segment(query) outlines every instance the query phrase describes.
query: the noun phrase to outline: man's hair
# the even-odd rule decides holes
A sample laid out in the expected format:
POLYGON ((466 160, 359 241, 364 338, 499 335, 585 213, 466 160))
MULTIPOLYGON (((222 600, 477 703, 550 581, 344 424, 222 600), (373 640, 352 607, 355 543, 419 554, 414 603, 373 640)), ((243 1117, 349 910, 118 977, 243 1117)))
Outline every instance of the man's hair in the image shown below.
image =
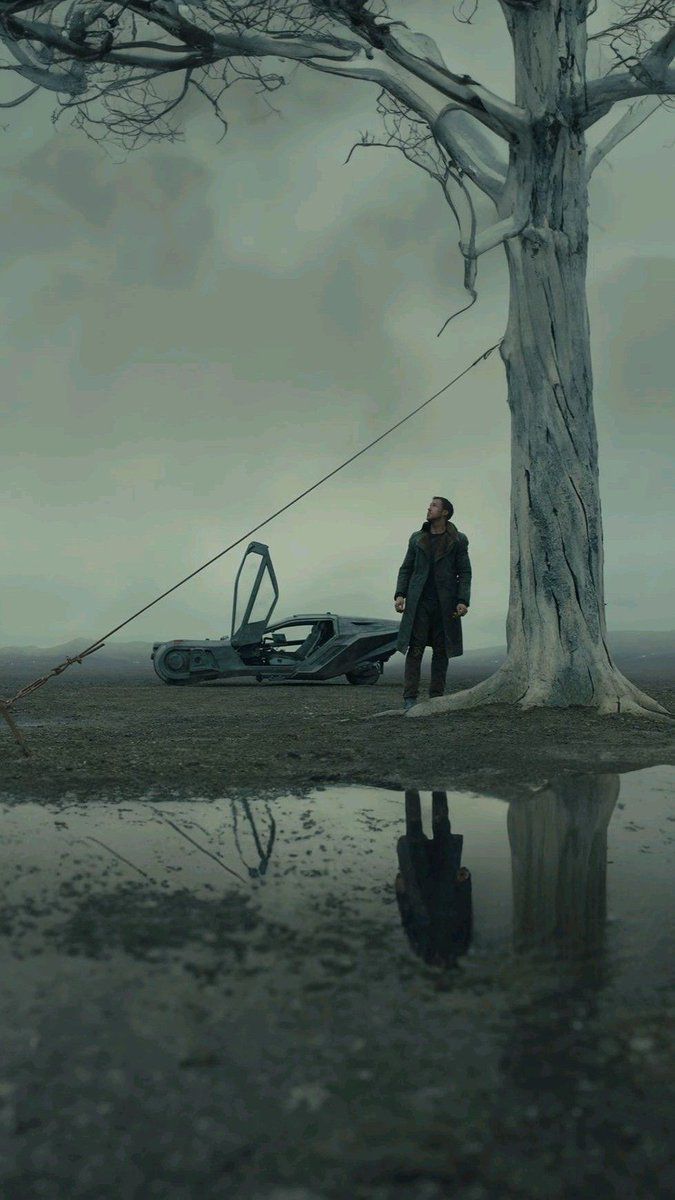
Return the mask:
MULTIPOLYGON (((450 520, 454 512, 454 508, 450 500, 446 497, 435 495, 432 499, 441 501, 442 508, 447 510, 448 514, 447 520, 450 520)), ((430 529, 430 522, 426 519, 422 525, 422 530, 427 531, 430 529)))

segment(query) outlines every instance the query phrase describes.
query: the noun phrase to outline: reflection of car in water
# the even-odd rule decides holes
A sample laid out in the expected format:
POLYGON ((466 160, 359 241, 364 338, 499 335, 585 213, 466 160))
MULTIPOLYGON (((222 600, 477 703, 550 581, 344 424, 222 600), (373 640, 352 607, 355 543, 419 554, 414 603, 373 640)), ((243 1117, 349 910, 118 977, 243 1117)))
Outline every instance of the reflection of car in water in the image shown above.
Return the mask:
POLYGON ((378 681, 384 663, 395 652, 399 621, 342 616, 332 613, 296 614, 286 620, 268 624, 280 593, 267 545, 251 541, 246 551, 235 580, 231 637, 211 640, 180 639, 153 645, 152 657, 156 673, 168 684, 189 684, 211 679, 252 676, 260 681, 275 679, 323 680, 343 675, 353 684, 372 684, 378 681))
POLYGON ((468 950, 472 935, 472 886, 470 873, 461 863, 463 835, 452 834, 448 811, 447 794, 443 791, 432 791, 432 839, 423 833, 420 792, 412 789, 405 792, 406 834, 399 838, 397 846, 399 869, 395 882, 395 892, 402 924, 414 952, 430 965, 451 966, 468 950))

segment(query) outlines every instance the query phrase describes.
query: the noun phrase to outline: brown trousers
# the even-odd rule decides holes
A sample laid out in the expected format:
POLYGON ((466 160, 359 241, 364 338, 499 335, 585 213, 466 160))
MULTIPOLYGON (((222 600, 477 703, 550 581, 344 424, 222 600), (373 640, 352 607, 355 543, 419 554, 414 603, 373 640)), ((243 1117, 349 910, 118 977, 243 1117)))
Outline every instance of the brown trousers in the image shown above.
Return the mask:
POLYGON ((418 695, 422 660, 425 648, 431 642, 432 649, 431 674, 429 689, 429 697, 439 696, 444 694, 449 659, 447 654, 441 609, 437 601, 429 600, 423 595, 418 602, 405 661, 403 699, 416 699, 418 695))

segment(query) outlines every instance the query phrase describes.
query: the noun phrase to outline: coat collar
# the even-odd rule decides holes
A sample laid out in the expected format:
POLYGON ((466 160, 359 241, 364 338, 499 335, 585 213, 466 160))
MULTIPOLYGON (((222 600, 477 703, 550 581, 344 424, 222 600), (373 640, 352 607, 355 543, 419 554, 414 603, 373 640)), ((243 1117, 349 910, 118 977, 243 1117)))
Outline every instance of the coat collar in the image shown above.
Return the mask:
MULTIPOLYGON (((446 531, 444 535, 439 541, 436 551, 436 560, 451 552, 458 538, 458 531, 456 526, 450 521, 448 521, 446 531)), ((429 556, 431 552, 431 539, 429 531, 421 530, 418 536, 418 546, 429 556)))

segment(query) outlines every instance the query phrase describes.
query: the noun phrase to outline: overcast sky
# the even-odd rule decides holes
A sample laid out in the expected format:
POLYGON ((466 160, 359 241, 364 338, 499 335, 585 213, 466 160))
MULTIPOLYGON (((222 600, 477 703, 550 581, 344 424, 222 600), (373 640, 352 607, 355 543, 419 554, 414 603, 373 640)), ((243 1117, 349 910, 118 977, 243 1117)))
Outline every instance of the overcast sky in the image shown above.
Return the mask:
MULTIPOLYGON (((465 302, 456 229, 439 187, 392 150, 360 150, 343 163, 360 130, 378 130, 373 87, 299 70, 273 99, 279 115, 243 84, 227 94, 228 135, 193 101, 186 113, 184 142, 154 146, 119 162, 64 123, 54 128, 45 95, 2 113, 0 190, 2 194, 1 461, 3 583, 0 644, 48 644, 99 634, 228 544, 438 389, 504 333, 508 278, 500 249, 479 260, 479 303, 435 337, 447 316, 465 302)), ((605 538, 607 614, 610 629, 672 629, 672 487, 674 278, 672 118, 659 112, 599 167, 592 181, 589 289, 605 538)), ((313 608, 390 617, 395 579, 410 532, 421 524, 432 493, 452 498, 456 524, 469 536, 474 575, 472 607, 463 629, 467 648, 502 643, 508 593, 509 426, 503 365, 496 354, 420 415, 256 536, 271 546, 281 591, 277 617, 313 608)), ((243 546, 124 631, 124 640, 229 634, 232 585, 243 546)), ((511 95, 509 43, 498 8, 484 3, 470 26, 439 20, 440 4, 391 6, 437 37, 451 66, 511 95)), ((18 92, 4 72, 2 99, 18 92)))

